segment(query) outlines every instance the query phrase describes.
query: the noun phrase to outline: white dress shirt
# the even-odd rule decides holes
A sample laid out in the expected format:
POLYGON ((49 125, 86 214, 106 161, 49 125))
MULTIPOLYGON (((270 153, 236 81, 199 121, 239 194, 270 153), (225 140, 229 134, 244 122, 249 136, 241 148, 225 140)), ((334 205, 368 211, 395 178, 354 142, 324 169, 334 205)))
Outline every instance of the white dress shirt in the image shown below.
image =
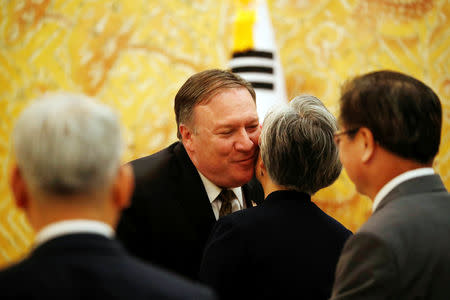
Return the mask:
POLYGON ((431 175, 435 173, 432 168, 419 168, 409 171, 405 172, 397 176, 392 179, 381 188, 377 194, 374 199, 372 210, 374 212, 382 200, 382 199, 386 197, 389 192, 402 183, 413 178, 424 176, 431 175))
MULTIPOLYGON (((197 170, 200 176, 206 191, 212 207, 216 220, 218 220, 219 216, 219 212, 222 204, 220 200, 215 198, 220 194, 222 189, 213 183, 207 178, 197 170)), ((243 201, 243 195, 241 187, 236 187, 231 189, 234 193, 236 197, 232 202, 232 211, 234 212, 246 208, 245 201, 243 201)))
POLYGON ((114 231, 111 226, 105 223, 98 221, 83 219, 75 219, 73 220, 68 220, 52 223, 46 226, 39 231, 36 236, 35 241, 35 247, 36 247, 50 240, 64 235, 76 233, 93 233, 102 235, 111 239, 114 235, 114 231))

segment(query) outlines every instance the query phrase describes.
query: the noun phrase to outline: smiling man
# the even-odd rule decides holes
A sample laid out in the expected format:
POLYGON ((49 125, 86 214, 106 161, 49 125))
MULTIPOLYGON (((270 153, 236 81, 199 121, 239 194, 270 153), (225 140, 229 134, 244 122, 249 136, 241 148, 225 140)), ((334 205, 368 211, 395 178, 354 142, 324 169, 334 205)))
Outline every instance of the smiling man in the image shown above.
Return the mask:
POLYGON ((263 198, 263 192, 260 184, 253 180, 255 160, 258 152, 258 141, 260 129, 256 108, 255 93, 250 84, 231 72, 213 69, 194 74, 187 80, 176 95, 174 105, 177 124, 179 141, 157 153, 131 162, 134 171, 136 187, 130 208, 123 213, 118 229, 118 237, 130 252, 145 260, 161 266, 192 279, 197 279, 203 249, 212 227, 218 218, 229 213, 251 206, 253 202, 259 203, 263 198))

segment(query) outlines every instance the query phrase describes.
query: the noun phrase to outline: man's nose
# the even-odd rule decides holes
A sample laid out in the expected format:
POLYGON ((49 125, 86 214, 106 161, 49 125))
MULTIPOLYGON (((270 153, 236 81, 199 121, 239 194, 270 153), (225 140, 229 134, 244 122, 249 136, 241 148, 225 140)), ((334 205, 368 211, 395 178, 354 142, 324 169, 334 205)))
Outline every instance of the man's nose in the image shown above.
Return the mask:
POLYGON ((251 139, 248 133, 245 129, 241 129, 240 132, 236 142, 235 143, 235 148, 237 151, 246 152, 251 151, 255 144, 254 143, 251 139))

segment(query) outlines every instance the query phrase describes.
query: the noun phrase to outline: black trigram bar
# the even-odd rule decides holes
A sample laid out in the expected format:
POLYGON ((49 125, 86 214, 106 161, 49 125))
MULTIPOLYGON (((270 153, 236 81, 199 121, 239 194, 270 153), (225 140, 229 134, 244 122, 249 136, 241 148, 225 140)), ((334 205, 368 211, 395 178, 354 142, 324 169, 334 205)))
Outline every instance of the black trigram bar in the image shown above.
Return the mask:
POLYGON ((272 52, 264 51, 250 50, 246 50, 248 51, 234 52, 233 54, 233 58, 242 57, 259 57, 273 59, 273 54, 272 52))
POLYGON ((274 87, 273 83, 259 82, 254 82, 250 81, 254 89, 262 89, 273 90, 274 88, 274 87))
POLYGON ((230 70, 234 73, 242 73, 249 72, 264 73, 273 74, 273 69, 272 67, 254 66, 242 66, 238 67, 235 67, 230 70))

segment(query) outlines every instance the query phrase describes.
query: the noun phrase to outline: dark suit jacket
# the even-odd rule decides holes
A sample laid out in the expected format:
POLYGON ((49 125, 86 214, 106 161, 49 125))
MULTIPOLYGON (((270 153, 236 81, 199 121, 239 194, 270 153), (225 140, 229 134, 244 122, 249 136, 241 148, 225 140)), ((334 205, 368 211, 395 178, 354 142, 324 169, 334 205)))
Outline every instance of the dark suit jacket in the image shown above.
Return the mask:
MULTIPOLYGON (((207 239, 212 228, 216 221, 209 199, 200 177, 181 143, 177 142, 157 153, 131 162, 134 171, 136 187, 130 208, 124 211, 117 230, 117 235, 119 239, 132 254, 140 258, 192 279, 198 279, 198 274, 202 252, 207 239)), ((263 192, 259 183, 251 182, 243 187, 243 191, 248 207, 251 206, 250 200, 257 202, 263 200, 263 192)))
POLYGON ((438 175, 431 175, 411 179, 394 188, 381 202, 371 217, 346 244, 338 264, 332 299, 450 299, 450 197, 438 175))
POLYGON ((336 263, 345 241, 352 234, 345 227, 319 209, 310 199, 309 195, 293 191, 277 191, 270 194, 261 205, 231 214, 218 220, 206 247, 201 266, 200 277, 201 281, 214 288, 221 299, 326 299, 330 296, 336 263))
POLYGON ((95 299, 215 299, 210 290, 145 264, 126 254, 124 249, 115 241, 97 234, 81 233, 67 235, 55 238, 37 247, 28 258, 0 273, 0 299, 44 299, 48 300, 95 299))

